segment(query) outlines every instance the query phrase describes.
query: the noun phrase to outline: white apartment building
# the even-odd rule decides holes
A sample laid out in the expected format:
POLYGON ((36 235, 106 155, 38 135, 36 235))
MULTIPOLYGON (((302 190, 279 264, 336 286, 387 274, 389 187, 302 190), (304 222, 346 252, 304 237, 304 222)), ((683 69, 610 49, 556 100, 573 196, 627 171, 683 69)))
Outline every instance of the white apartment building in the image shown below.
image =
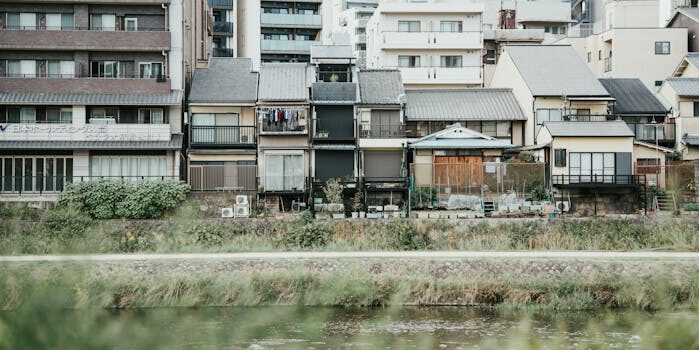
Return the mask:
POLYGON ((452 87, 456 88, 479 87, 483 85, 482 63, 483 36, 482 25, 483 4, 469 3, 459 0, 430 0, 417 2, 413 0, 394 0, 381 3, 367 24, 367 68, 398 68, 401 72, 402 80, 407 89, 452 87))
POLYGON ((357 67, 365 67, 366 61, 366 28, 368 20, 370 19, 378 5, 378 0, 335 0, 330 39, 333 44, 340 45, 351 45, 353 49, 357 62, 357 67))
POLYGON ((517 1, 513 0, 493 1, 481 0, 484 6, 483 19, 484 30, 511 29, 518 29, 541 30, 545 33, 545 39, 544 43, 550 43, 566 36, 571 22, 571 5, 570 1, 564 0, 545 0, 517 1))
POLYGON ((664 3, 668 1, 679 1, 677 0, 575 0, 574 3, 583 8, 585 12, 584 19, 579 18, 580 23, 573 26, 570 31, 570 36, 581 37, 585 37, 594 34, 599 34, 612 28, 636 28, 661 27, 660 23, 666 20, 666 14, 661 14, 661 10, 667 7, 664 3))

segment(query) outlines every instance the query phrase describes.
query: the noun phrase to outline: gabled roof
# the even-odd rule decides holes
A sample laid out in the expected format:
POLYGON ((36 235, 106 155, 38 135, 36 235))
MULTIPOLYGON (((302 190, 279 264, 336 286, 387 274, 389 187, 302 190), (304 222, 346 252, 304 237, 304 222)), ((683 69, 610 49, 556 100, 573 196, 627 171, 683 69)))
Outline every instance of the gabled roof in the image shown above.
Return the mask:
POLYGON ((674 13, 672 17, 668 22, 666 26, 666 27, 670 27, 676 19, 678 15, 678 14, 682 14, 694 21, 699 23, 699 8, 690 7, 692 8, 690 8, 684 7, 680 8, 679 7, 675 13, 674 13))
POLYGON ((353 104, 356 100, 356 84, 349 82, 321 82, 312 84, 312 99, 315 104, 353 104))
POLYGON ((523 120, 527 119, 510 89, 436 89, 432 90, 410 90, 406 91, 407 99, 405 115, 407 120, 437 120, 441 121, 462 120, 523 120))
POLYGON ((498 139, 485 135, 464 127, 457 123, 445 129, 413 141, 409 141, 409 148, 414 149, 502 149, 514 147, 513 145, 506 141, 498 139))
POLYGON ((252 71, 252 60, 248 58, 211 57, 208 68, 200 68, 196 69, 192 83, 191 91, 187 102, 194 103, 253 103, 257 102, 258 73, 252 71))
POLYGON ((90 105, 149 106, 182 105, 183 90, 171 90, 169 94, 160 95, 152 94, 118 94, 96 93, 24 93, 12 92, 0 93, 0 104, 15 105, 90 105))
POLYGON ((699 78, 669 78, 665 80, 664 84, 668 84, 676 93, 679 96, 691 97, 695 97, 699 96, 699 78))
POLYGON ((355 58, 354 52, 351 45, 312 45, 310 51, 311 59, 351 59, 355 58))
POLYGON ((624 121, 608 121, 604 122, 544 122, 544 126, 549 132, 552 137, 632 137, 635 135, 624 121))
POLYGON ((683 58, 679 64, 672 73, 672 77, 683 77, 684 73, 689 65, 693 65, 695 68, 699 69, 699 53, 689 52, 683 58))
POLYGON ((505 45, 505 50, 512 59, 517 69, 531 92, 535 96, 610 97, 608 93, 570 45, 505 45))
POLYGON ((358 80, 360 92, 360 104, 367 105, 399 105, 405 101, 401 99, 405 97, 405 91, 399 70, 364 70, 358 72, 358 80))
POLYGON ((614 109, 614 114, 640 114, 663 115, 667 113, 667 109, 664 106, 646 86, 642 83, 640 79, 634 78, 615 78, 613 79, 599 79, 602 84, 615 100, 614 109))
POLYGON ((260 74, 258 98, 259 101, 308 101, 309 95, 307 77, 307 64, 303 63, 264 63, 260 69, 260 74))

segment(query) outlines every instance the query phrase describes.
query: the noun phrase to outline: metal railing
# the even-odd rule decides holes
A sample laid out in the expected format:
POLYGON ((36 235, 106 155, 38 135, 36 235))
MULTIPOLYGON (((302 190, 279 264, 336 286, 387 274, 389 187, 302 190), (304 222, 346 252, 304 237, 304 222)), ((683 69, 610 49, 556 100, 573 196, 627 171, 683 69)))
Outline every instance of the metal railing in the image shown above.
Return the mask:
POLYGON ((406 138, 405 126, 400 124, 373 124, 369 125, 365 124, 360 124, 360 138, 406 138))
POLYGON ((213 32, 216 33, 227 33, 231 34, 234 33, 234 23, 226 21, 214 21, 213 28, 213 32))
POLYGON ((213 57, 234 57, 235 55, 235 50, 230 48, 214 48, 213 47, 212 52, 213 57))
POLYGON ((552 175, 552 185, 557 186, 568 185, 573 186, 577 185, 582 186, 590 186, 594 187, 599 186, 639 186, 645 184, 645 175, 600 175, 592 174, 590 175, 552 175))
POLYGON ((573 122, 603 122, 615 120, 613 116, 605 114, 566 114, 562 116, 562 121, 573 122))
POLYGON ((234 0, 208 0, 208 3, 210 7, 219 8, 233 8, 233 6, 234 0))
POLYGON ((644 141, 654 143, 657 135, 657 141, 674 141, 676 137, 675 128, 675 124, 660 124, 638 123, 627 123, 630 129, 634 132, 635 138, 640 141, 644 141))
POLYGON ((7 72, 4 74, 0 74, 0 77, 13 78, 35 78, 58 79, 72 79, 76 78, 85 79, 95 78, 102 79, 154 79, 160 81, 166 81, 169 77, 165 75, 161 75, 153 76, 150 75, 141 77, 140 74, 118 74, 114 76, 83 75, 81 74, 45 74, 39 73, 27 74, 23 74, 11 73, 7 72))
MULTIPOLYGON (((278 174, 280 175, 265 176, 265 182, 264 187, 260 188, 261 192, 272 193, 304 193, 310 186, 311 182, 309 177, 304 177, 302 180, 301 177, 290 175, 278 174), (281 186, 270 186, 270 182, 277 182, 281 180, 281 186)), ((258 177, 258 184, 261 183, 258 177)))
POLYGON ((254 146, 256 143, 256 126, 206 126, 190 125, 190 144, 193 146, 254 146))
POLYGON ((218 165, 191 165, 189 172, 189 183, 193 191, 257 191, 257 165, 251 164, 227 164, 225 163, 218 165))
POLYGON ((26 26, 21 26, 2 25, 0 29, 9 30, 36 31, 91 31, 114 32, 144 32, 165 31, 169 31, 169 28, 165 27, 149 27, 137 26, 135 30, 129 30, 125 27, 113 27, 91 26, 45 26, 40 25, 26 26))

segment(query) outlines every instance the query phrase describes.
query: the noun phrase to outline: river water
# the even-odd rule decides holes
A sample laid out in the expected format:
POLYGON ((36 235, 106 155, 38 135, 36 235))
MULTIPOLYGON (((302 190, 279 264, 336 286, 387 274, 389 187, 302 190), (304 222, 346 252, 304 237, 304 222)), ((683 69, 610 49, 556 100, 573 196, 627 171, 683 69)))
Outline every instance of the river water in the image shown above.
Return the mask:
POLYGON ((521 348, 511 343, 513 339, 526 339, 529 344, 558 342, 556 348, 581 348, 594 347, 627 349, 639 347, 641 336, 635 333, 638 325, 645 321, 676 317, 688 318, 698 323, 697 314, 673 313, 653 314, 634 311, 614 312, 600 311, 596 312, 506 311, 498 309, 459 307, 432 307, 370 308, 275 307, 154 309, 109 312, 109 318, 136 326, 143 332, 151 332, 167 339, 179 339, 174 343, 182 349, 447 349, 502 348, 499 344, 508 344, 507 348, 521 348))

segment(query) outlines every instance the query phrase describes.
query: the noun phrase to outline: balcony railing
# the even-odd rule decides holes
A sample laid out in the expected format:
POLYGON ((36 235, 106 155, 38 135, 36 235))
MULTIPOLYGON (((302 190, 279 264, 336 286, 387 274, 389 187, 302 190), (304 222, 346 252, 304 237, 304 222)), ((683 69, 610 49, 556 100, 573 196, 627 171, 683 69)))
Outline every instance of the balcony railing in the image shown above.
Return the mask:
POLYGON ((645 175, 552 175, 552 186, 585 187, 617 187, 640 186, 645 184, 645 175))
POLYGON ((119 74, 112 76, 95 76, 79 74, 55 74, 33 73, 29 74, 9 73, 0 74, 0 77, 15 78, 38 78, 61 79, 71 79, 75 78, 88 79, 154 79, 160 81, 165 81, 169 78, 164 75, 148 75, 140 76, 140 74, 119 74))
POLYGON ((214 48, 213 47, 212 52, 213 57, 235 57, 235 50, 230 48, 214 48))
POLYGON ((481 66, 440 67, 421 67, 389 67, 400 69, 403 83, 414 84, 419 84, 423 83, 428 84, 432 83, 455 84, 480 84, 482 80, 481 66))
MULTIPOLYGON (((264 187, 260 189, 262 192, 271 193, 298 193, 296 194, 304 193, 310 186, 310 177, 303 177, 285 174, 278 174, 276 175, 269 175, 265 176, 265 183, 264 187)), ((258 179, 258 183, 260 183, 260 179, 258 179)))
POLYGON ((659 124, 637 123, 626 123, 634 133, 635 139, 640 141, 655 142, 657 137, 657 141, 674 141, 676 137, 675 128, 675 124, 659 124))
POLYGON ((190 126, 190 143, 192 147, 213 146, 219 146, 255 147, 256 142, 255 133, 255 126, 193 126, 190 126))
POLYGON ((571 122, 603 122, 616 120, 614 116, 606 114, 566 114, 562 116, 562 121, 571 122))
POLYGON ((482 46, 482 36, 481 32, 477 30, 472 31, 454 32, 432 32, 424 31, 414 32, 386 31, 382 32, 383 49, 459 49, 461 50, 470 48, 479 50, 482 46))
POLYGON ((360 127, 360 138, 404 138, 406 137, 404 125, 389 124, 387 125, 381 124, 377 125, 377 124, 368 125, 362 124, 360 127))
POLYGON ((279 40, 263 39, 261 49, 263 51, 295 52, 301 52, 306 53, 310 52, 311 46, 320 44, 320 41, 312 40, 279 40))
POLYGON ((266 13, 262 13, 261 16, 260 21, 262 25, 298 26, 313 27, 318 27, 322 26, 322 20, 320 15, 296 14, 286 14, 266 13))
POLYGON ((213 30, 214 33, 223 33, 230 34, 234 33, 234 23, 225 21, 214 21, 213 30))
POLYGON ((230 164, 212 165, 207 165, 194 165, 190 166, 189 177, 189 183, 193 191, 257 191, 257 165, 230 164))
POLYGON ((208 0, 208 3, 210 7, 215 8, 223 8, 232 9, 234 6, 234 0, 208 0))
POLYGON ((169 28, 157 26, 155 27, 137 26, 135 30, 130 30, 124 27, 108 27, 86 26, 43 26, 39 25, 29 26, 11 26, 5 25, 0 27, 0 29, 8 30, 31 31, 98 31, 111 32, 115 31, 122 32, 146 32, 169 31, 169 28))

